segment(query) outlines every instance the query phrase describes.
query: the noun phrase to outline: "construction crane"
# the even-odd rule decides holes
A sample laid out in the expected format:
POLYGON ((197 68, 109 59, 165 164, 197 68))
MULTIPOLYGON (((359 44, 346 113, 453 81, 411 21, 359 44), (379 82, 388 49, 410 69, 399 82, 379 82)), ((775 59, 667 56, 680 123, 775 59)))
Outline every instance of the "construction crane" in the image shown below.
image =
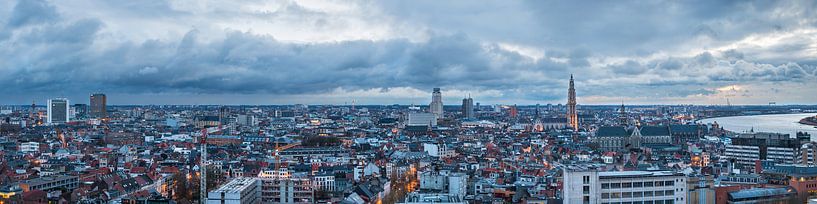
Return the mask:
POLYGON ((274 156, 275 160, 275 169, 273 170, 278 171, 280 168, 280 155, 279 157, 280 152, 291 148, 297 146, 301 145, 301 143, 299 142, 297 142, 285 145, 286 146, 279 146, 279 144, 277 141, 275 144, 274 156))
POLYGON ((200 177, 201 175, 200 184, 200 203, 206 203, 207 199, 207 173, 206 169, 207 153, 207 145, 206 141, 208 133, 207 129, 205 127, 202 131, 200 140, 201 146, 200 170, 200 177))

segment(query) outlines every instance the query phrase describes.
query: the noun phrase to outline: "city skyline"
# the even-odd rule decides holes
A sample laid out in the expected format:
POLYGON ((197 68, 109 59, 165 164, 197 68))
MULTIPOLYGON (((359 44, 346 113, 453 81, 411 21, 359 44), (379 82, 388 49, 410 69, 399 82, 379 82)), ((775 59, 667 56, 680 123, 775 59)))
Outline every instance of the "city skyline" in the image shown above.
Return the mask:
POLYGON ((53 1, 0 1, 0 59, 0 70, 6 74, 0 75, 0 105, 44 104, 46 100, 59 97, 85 103, 89 93, 106 93, 109 105, 170 104, 222 104, 226 105, 307 104, 428 104, 430 91, 436 87, 442 88, 444 104, 457 104, 467 94, 482 104, 561 104, 568 100, 566 79, 571 73, 576 75, 576 97, 579 105, 621 104, 685 104, 716 105, 815 104, 817 82, 817 3, 809 1, 743 2, 685 2, 659 1, 647 3, 631 2, 513 2, 489 1, 478 5, 462 2, 399 2, 377 1, 316 2, 304 1, 255 2, 163 2, 53 1))

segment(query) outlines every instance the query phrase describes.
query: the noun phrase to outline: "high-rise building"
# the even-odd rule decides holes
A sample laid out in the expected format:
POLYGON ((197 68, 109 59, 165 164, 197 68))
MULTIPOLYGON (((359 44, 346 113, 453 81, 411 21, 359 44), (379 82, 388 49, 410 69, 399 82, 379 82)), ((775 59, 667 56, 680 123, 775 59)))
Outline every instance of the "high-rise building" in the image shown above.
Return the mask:
POLYGON ((106 118, 107 116, 107 99, 105 94, 99 93, 95 93, 90 96, 91 116, 91 117, 99 119, 106 118))
POLYGON ((47 125, 54 125, 63 124, 69 122, 69 100, 64 98, 57 98, 48 100, 47 113, 48 114, 47 121, 47 125))
POLYGON ((462 104, 462 113, 464 118, 471 119, 475 118, 474 111, 473 103, 473 99, 469 97, 468 98, 464 98, 462 104))
POLYGON ((670 171, 617 171, 611 172, 582 169, 568 169, 564 171, 564 190, 562 191, 565 204, 600 203, 687 203, 687 188, 686 175, 670 171))
POLYGON ((569 125, 575 130, 573 131, 578 131, 579 124, 578 123, 578 117, 576 107, 577 103, 576 101, 576 97, 574 85, 573 75, 571 73, 568 92, 568 103, 567 101, 568 109, 567 116, 569 123, 569 125))
POLYGON ((432 101, 429 105, 429 112, 433 114, 438 118, 441 118, 443 115, 443 106, 441 93, 440 88, 434 88, 433 90, 432 97, 432 101))

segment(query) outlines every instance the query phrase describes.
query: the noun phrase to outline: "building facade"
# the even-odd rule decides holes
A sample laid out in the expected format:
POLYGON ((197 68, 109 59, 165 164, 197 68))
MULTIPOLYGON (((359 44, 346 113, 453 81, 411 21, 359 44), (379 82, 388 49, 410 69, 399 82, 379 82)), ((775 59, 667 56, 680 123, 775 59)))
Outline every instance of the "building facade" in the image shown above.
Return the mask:
POLYGON ((48 100, 47 109, 47 115, 48 113, 47 122, 48 125, 55 125, 64 124, 70 121, 69 104, 69 100, 64 98, 57 98, 48 100))
POLYGON ((91 116, 93 118, 100 119, 107 118, 108 114, 107 109, 107 98, 105 94, 99 93, 95 93, 90 96, 91 116))
POLYGON ((251 178, 239 177, 233 179, 215 190, 208 192, 206 204, 258 204, 261 202, 260 195, 260 181, 256 178, 251 178))
POLYGON ((434 88, 433 90, 432 97, 432 101, 429 105, 429 112, 433 114, 438 118, 444 117, 443 116, 443 104, 442 99, 441 92, 440 88, 434 88))
POLYGON ((474 103, 472 98, 468 97, 463 99, 462 108, 463 119, 464 118, 469 119, 473 119, 475 118, 474 107, 474 103))
POLYGON ((591 170, 577 170, 569 169, 564 171, 564 186, 562 198, 565 204, 574 204, 597 203, 605 204, 614 203, 687 203, 686 177, 682 174, 668 171, 659 171, 655 172, 643 171, 632 171, 602 172, 591 170))
POLYGON ((735 161, 736 167, 745 170, 753 172, 757 171, 756 164, 761 161, 769 161, 780 164, 790 164, 799 163, 798 156, 800 153, 801 141, 795 138, 790 138, 788 134, 768 133, 746 133, 738 136, 732 139, 732 143, 727 145, 723 157, 725 159, 735 161))

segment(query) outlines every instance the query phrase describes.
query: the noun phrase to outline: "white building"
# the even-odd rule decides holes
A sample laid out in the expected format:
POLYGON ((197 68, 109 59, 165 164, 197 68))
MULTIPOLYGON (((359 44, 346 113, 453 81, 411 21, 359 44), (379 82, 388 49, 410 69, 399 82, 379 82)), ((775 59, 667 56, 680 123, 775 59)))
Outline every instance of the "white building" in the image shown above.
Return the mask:
POLYGON ((259 204, 261 201, 259 192, 260 190, 259 180, 256 178, 250 178, 240 177, 232 180, 215 190, 208 192, 206 204, 259 204))
POLYGON ((34 153, 39 152, 39 150, 40 144, 37 142, 26 142, 20 144, 20 151, 24 153, 34 153))
POLYGON ((434 114, 430 113, 409 113, 408 117, 407 126, 427 126, 436 127, 437 125, 437 118, 434 114))
POLYGON ((430 203, 439 204, 466 204, 467 202, 458 197, 444 194, 435 194, 421 193, 413 192, 407 196, 404 202, 400 202, 399 204, 426 204, 430 203))
POLYGON ((255 178, 246 178, 242 177, 240 178, 236 178, 221 186, 218 189, 208 192, 207 200, 206 204, 259 204, 261 201, 259 192, 260 190, 259 180, 255 178))
POLYGON ((48 100, 47 109, 47 125, 53 125, 64 124, 69 122, 70 118, 69 107, 70 103, 68 99, 62 98, 52 99, 48 100))
POLYGON ((266 203, 285 203, 290 204, 297 203, 301 204, 314 203, 314 191, 311 179, 304 175, 298 174, 290 174, 285 171, 269 171, 260 173, 261 187, 261 202, 266 203))
POLYGON ((465 197, 467 193, 468 177, 465 173, 450 173, 446 171, 441 172, 431 171, 426 171, 418 174, 418 178, 420 185, 420 189, 423 190, 432 192, 443 193, 449 196, 455 197, 461 200, 465 197))
POLYGON ((440 88, 434 88, 433 90, 432 97, 432 101, 429 105, 429 113, 435 114, 434 115, 438 118, 442 118, 443 116, 443 105, 441 93, 440 88))
POLYGON ((647 203, 687 203, 686 178, 683 174, 669 171, 658 171, 654 172, 644 171, 632 171, 602 172, 584 169, 578 170, 574 169, 564 170, 564 183, 563 196, 565 204, 602 203, 600 204, 617 203, 644 202, 647 203))
POLYGON ((256 119, 255 116, 251 115, 240 114, 242 115, 238 115, 236 119, 236 123, 242 126, 252 126, 256 123, 256 119))
POLYGON ((456 150, 452 148, 445 144, 424 143, 423 146, 423 151, 430 155, 428 156, 443 158, 448 158, 456 156, 456 150))
POLYGON ((312 180, 314 185, 317 190, 325 191, 329 191, 330 192, 335 191, 335 176, 332 174, 319 174, 314 176, 313 176, 312 180))

